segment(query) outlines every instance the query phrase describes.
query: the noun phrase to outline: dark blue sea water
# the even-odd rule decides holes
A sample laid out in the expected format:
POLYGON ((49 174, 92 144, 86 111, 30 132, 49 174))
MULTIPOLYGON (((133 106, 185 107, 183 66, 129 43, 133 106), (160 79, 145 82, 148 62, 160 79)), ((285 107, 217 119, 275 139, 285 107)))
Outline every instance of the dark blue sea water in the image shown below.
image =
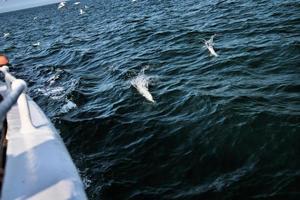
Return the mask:
POLYGON ((285 199, 300 199, 300 0, 184 0, 138 0, 134 2, 127 0, 99 0, 95 1, 82 1, 79 6, 69 2, 59 11, 55 5, 8 13, 0 14, 0 52, 8 55, 13 65, 11 72, 28 82, 28 92, 47 114, 60 132, 80 172, 90 199, 210 199, 285 199), (156 103, 148 102, 130 83, 137 77, 143 78, 156 103), (211 56, 202 41, 214 36, 215 49, 219 56, 211 56), (86 12, 80 16, 79 8, 86 12), (3 33, 11 33, 6 38, 3 33))

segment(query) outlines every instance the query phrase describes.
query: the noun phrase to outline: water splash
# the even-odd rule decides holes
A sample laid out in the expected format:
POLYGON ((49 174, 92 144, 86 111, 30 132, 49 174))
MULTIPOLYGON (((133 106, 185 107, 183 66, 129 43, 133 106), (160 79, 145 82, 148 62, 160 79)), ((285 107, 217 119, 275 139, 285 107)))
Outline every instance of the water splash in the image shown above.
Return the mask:
POLYGON ((85 176, 83 176, 82 179, 84 187, 87 188, 91 186, 92 184, 92 180, 85 176))
POLYGON ((50 86, 54 84, 56 80, 58 80, 60 78, 60 74, 55 74, 51 76, 47 81, 48 82, 50 86))
POLYGON ((57 100, 62 98, 66 95, 64 94, 65 88, 61 86, 56 86, 58 87, 44 88, 38 88, 37 91, 38 92, 42 94, 44 96, 50 97, 52 99, 57 100))
POLYGON ((78 82, 77 80, 73 79, 69 80, 67 86, 63 86, 55 83, 59 77, 60 76, 52 76, 47 82, 51 83, 47 86, 41 87, 42 88, 37 88, 36 91, 44 96, 48 97, 54 100, 60 100, 66 97, 67 94, 74 90, 78 82))
POLYGON ((77 105, 73 102, 67 99, 66 102, 66 104, 62 106, 61 111, 61 113, 66 113, 73 109, 77 108, 77 105))
POLYGON ((144 68, 143 68, 139 74, 135 78, 131 80, 131 85, 137 89, 137 91, 149 101, 153 103, 155 102, 150 92, 149 91, 148 86, 149 88, 150 77, 149 77, 144 74, 145 70, 149 68, 148 66, 144 68))

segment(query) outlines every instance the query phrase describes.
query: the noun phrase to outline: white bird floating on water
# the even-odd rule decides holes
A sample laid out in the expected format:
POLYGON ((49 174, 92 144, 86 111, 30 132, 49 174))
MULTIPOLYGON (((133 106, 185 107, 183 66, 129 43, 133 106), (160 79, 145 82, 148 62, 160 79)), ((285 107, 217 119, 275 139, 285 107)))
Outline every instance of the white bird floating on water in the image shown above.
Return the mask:
POLYGON ((78 5, 82 2, 75 2, 74 5, 78 5))
POLYGON ((133 79, 131 81, 131 85, 137 89, 137 91, 149 101, 153 103, 155 103, 151 94, 149 91, 148 87, 149 83, 149 77, 145 76, 144 72, 144 68, 139 75, 133 79))
POLYGON ((37 43, 34 43, 31 45, 35 47, 40 46, 40 42, 35 42, 37 43))
POLYGON ((80 9, 80 15, 84 14, 85 12, 84 13, 83 9, 80 9))
POLYGON ((212 55, 216 57, 219 55, 215 52, 215 51, 213 47, 214 43, 213 42, 213 38, 214 38, 216 34, 215 34, 212 36, 211 37, 208 41, 204 40, 205 46, 210 52, 211 54, 212 55))
POLYGON ((9 34, 11 33, 6 32, 8 33, 4 33, 3 36, 5 38, 11 35, 9 34))
POLYGON ((65 2, 60 2, 58 6, 58 9, 60 9, 64 7, 65 6, 65 2))

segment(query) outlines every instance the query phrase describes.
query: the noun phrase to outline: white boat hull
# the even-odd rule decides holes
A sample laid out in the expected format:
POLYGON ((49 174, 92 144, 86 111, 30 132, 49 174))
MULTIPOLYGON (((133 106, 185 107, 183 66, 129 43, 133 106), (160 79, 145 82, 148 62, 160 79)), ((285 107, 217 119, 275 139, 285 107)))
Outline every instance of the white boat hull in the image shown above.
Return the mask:
MULTIPOLYGON (((19 109, 18 105, 14 105, 7 114, 7 120, 8 128, 6 137, 8 141, 7 146, 6 158, 5 173, 2 189, 1 200, 22 199, 60 200, 65 199, 87 199, 84 191, 84 187, 76 168, 67 150, 58 133, 49 120, 45 115, 38 105, 27 96, 30 115, 34 129, 22 129, 21 125, 19 109)), ((4 96, 3 85, 0 90, 4 96)))

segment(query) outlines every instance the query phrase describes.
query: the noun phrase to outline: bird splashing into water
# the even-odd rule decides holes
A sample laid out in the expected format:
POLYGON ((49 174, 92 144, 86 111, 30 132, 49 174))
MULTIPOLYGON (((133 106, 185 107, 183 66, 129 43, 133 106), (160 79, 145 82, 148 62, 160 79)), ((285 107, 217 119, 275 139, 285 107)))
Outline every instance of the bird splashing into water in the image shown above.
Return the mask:
POLYGON ((150 78, 147 76, 146 76, 144 72, 149 67, 146 67, 141 70, 141 71, 135 78, 131 80, 131 85, 137 89, 137 91, 149 101, 153 103, 155 103, 155 102, 150 92, 149 91, 148 87, 149 87, 150 78))
POLYGON ((205 47, 210 51, 211 55, 215 56, 216 58, 218 55, 215 51, 213 47, 214 43, 213 44, 213 40, 216 35, 215 33, 214 35, 212 35, 210 39, 206 41, 205 39, 204 41, 205 47))

